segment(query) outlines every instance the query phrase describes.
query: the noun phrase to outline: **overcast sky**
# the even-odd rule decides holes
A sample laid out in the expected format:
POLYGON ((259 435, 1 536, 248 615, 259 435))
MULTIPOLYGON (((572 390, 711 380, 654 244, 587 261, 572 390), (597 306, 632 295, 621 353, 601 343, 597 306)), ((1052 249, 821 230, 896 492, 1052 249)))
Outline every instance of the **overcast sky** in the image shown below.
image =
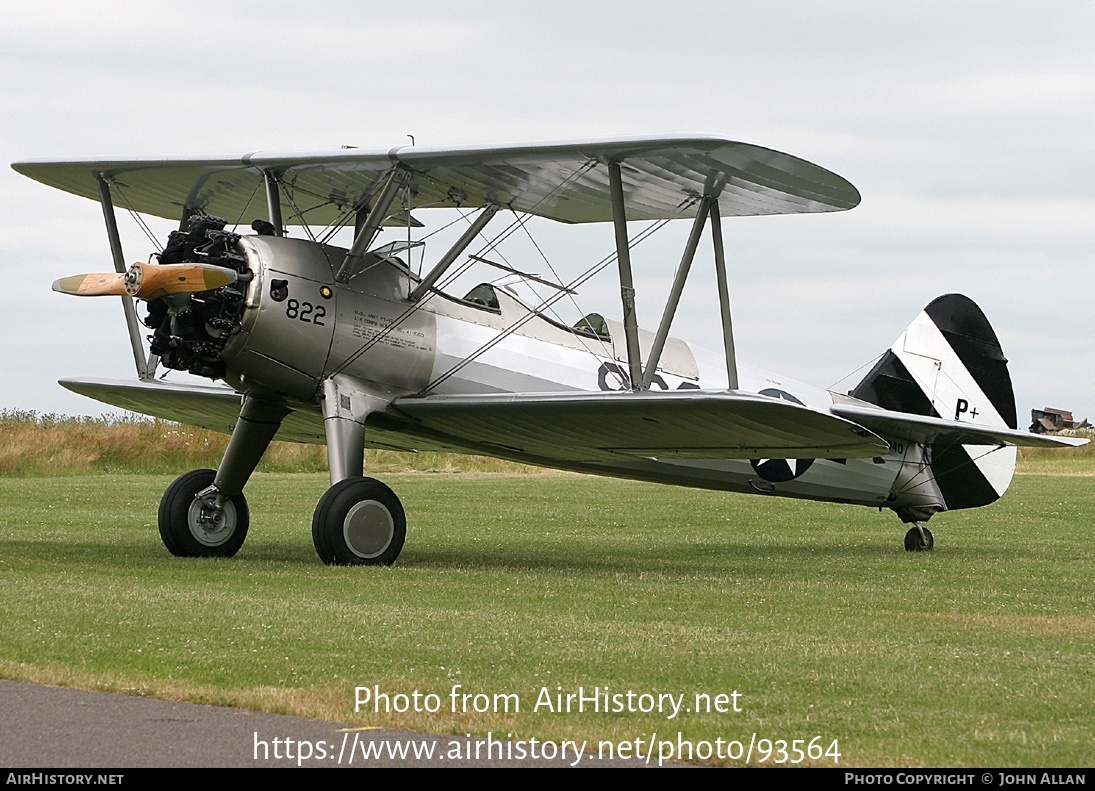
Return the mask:
MULTIPOLYGON (((775 148, 808 159, 849 179, 864 195, 860 207, 842 214, 725 221, 739 358, 813 384, 830 386, 880 354, 932 297, 961 292, 982 305, 1011 362, 1021 426, 1032 407, 1057 406, 1095 417, 1092 297, 1095 274, 1095 4, 1084 2, 551 2, 422 2, 46 2, 11 3, 0 28, 1 150, 5 159, 211 154, 405 145, 489 144, 596 137, 707 133, 775 148)), ((70 375, 132 376, 132 361, 118 301, 65 298, 49 291, 56 276, 112 269, 98 204, 46 188, 5 168, 0 173, 0 252, 6 274, 0 347, 0 407, 97 415, 108 408, 60 389, 55 379, 70 375)), ((686 219, 636 254, 640 323, 653 329, 690 223, 686 219)), ((696 344, 719 349, 709 256, 697 259, 697 281, 686 291, 675 333, 696 344)), ((612 250, 611 229, 541 228, 555 265, 570 275, 612 250)), ((619 315, 611 283, 596 283, 579 297, 582 309, 619 315)), ((123 217, 127 260, 146 259, 151 243, 123 217)))

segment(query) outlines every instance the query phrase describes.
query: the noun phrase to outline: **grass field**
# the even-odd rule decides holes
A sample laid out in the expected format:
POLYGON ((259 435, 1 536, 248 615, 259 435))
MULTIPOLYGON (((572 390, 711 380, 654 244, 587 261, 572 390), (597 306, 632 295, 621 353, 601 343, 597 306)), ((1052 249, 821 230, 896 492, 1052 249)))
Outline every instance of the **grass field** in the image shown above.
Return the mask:
POLYGON ((324 474, 258 473, 248 487, 253 529, 240 555, 230 560, 178 560, 164 551, 154 526, 159 498, 172 475, 25 475, 0 479, 0 584, 0 677, 447 733, 564 739, 682 738, 692 740, 809 739, 838 740, 841 766, 1095 766, 1095 551, 1089 533, 1095 512, 1088 456, 1078 456, 1062 475, 1021 474, 1006 497, 995 506, 935 518, 936 552, 909 554, 900 549, 904 528, 891 514, 850 507, 723 494, 561 474, 385 474, 411 514, 407 547, 393 568, 329 568, 317 562, 308 533, 312 509, 327 484, 324 474), (551 693, 596 687, 622 693, 739 694, 740 712, 663 714, 532 711, 544 687, 551 693), (439 713, 353 714, 355 686, 375 686, 388 694, 437 693, 444 705, 439 713), (451 713, 449 693, 456 683, 467 693, 519 695, 520 712, 451 713))

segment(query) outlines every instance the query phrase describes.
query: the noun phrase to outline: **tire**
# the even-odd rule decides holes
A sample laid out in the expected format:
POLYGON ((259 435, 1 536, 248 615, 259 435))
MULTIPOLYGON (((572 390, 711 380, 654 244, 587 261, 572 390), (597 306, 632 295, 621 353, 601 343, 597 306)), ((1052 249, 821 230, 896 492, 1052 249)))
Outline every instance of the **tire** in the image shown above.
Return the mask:
POLYGON ((219 517, 209 517, 209 507, 195 498, 197 494, 211 485, 215 479, 216 471, 204 469, 189 472, 176 479, 165 492, 161 501, 158 516, 159 531, 163 543, 172 554, 179 557, 232 557, 238 552, 245 540, 249 525, 249 513, 245 497, 240 494, 228 498, 219 517))
POLYGON ((906 551, 931 551, 934 546, 934 540, 931 531, 923 527, 924 537, 924 541, 922 544, 919 530, 914 526, 905 534, 904 544, 906 551))
POLYGON ((406 519, 404 510, 398 498, 388 486, 372 478, 354 477, 336 483, 321 498, 314 513, 312 530, 314 546, 321 560, 328 565, 391 565, 400 554, 406 537, 406 519))

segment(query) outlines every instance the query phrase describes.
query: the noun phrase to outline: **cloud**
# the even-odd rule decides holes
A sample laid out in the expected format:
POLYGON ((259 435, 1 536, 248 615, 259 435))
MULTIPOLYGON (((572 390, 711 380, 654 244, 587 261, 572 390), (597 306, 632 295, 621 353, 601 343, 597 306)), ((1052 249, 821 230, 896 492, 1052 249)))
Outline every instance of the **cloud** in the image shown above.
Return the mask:
MULTIPOLYGON (((1088 297, 1091 287, 1095 71, 1095 10, 1085 1, 1040 6, 1024 3, 927 2, 910 4, 700 2, 556 3, 517 7, 503 2, 458 4, 428 0, 404 7, 387 3, 173 2, 81 4, 49 1, 17 5, 0 30, 0 148, 9 158, 186 154, 402 145, 412 133, 420 146, 696 131, 726 135, 801 155, 849 178, 864 194, 862 206, 844 215, 752 219, 726 224, 740 356, 822 385, 880 352, 930 298, 946 291, 964 291, 982 303, 1011 357, 1020 403, 1050 401, 1084 414, 1091 403, 1088 297)), ((21 328, 0 342, 0 360, 9 376, 0 397, 7 406, 87 411, 88 407, 51 384, 58 376, 80 373, 126 375, 132 363, 116 304, 54 303, 48 284, 58 275, 110 265, 97 205, 43 188, 9 171, 0 175, 0 251, 16 285, 2 303, 21 328)), ((688 223, 636 255, 641 321, 654 326, 688 223)), ((674 331, 706 345, 715 313, 710 263, 701 258, 674 331)), ((553 261, 569 267, 610 250, 610 230, 541 229, 553 261)), ((618 312, 618 293, 611 282, 586 288, 582 307, 618 312)), ((123 217, 127 258, 143 258, 151 244, 123 217)))

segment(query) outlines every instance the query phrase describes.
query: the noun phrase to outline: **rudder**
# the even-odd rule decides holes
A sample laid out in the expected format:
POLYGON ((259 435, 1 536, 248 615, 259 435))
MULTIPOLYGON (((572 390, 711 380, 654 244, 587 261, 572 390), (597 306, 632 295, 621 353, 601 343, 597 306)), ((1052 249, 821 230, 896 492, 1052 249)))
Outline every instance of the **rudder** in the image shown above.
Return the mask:
MULTIPOLYGON (((1017 428, 1014 394, 1007 363, 994 330, 978 306, 966 296, 951 294, 935 298, 912 322, 853 391, 852 396, 890 410, 998 427, 1017 428)), ((992 503, 1006 491, 1015 469, 1015 448, 933 444, 930 450, 931 469, 947 509, 971 508, 992 503)))

